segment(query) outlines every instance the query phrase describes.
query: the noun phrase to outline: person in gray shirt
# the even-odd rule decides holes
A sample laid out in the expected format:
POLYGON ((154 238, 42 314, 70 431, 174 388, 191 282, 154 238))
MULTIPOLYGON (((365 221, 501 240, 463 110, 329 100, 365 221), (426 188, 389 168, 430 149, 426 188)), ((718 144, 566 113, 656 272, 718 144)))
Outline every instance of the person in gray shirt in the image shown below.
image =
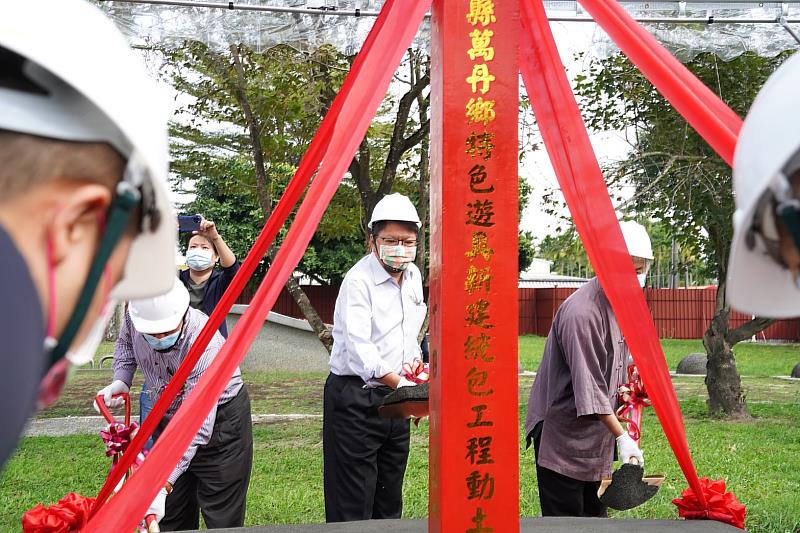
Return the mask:
MULTIPOLYGON (((526 423, 527 443, 534 443, 539 494, 543 516, 607 517, 607 510, 597 496, 600 480, 611 473, 615 439, 621 461, 628 462, 633 458, 643 465, 643 453, 623 428, 615 415, 618 389, 624 382, 630 355, 612 309, 597 278, 594 278, 566 299, 557 312, 547 339, 542 360, 529 396, 526 423)), ((644 227, 634 222, 622 222, 621 227, 642 287, 653 255, 650 240, 644 227)))

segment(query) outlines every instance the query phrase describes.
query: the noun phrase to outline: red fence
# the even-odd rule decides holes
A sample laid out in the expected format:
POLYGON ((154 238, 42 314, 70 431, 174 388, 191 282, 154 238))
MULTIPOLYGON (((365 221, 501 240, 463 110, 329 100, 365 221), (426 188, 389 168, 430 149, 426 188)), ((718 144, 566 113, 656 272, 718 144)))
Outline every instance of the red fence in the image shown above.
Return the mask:
MULTIPOLYGON (((714 313, 716 293, 716 287, 691 289, 645 289, 645 296, 660 338, 689 339, 700 339, 707 328, 714 313)), ((519 334, 533 334, 543 336, 548 334, 554 315, 563 301, 577 289, 571 288, 519 288, 518 292, 519 302, 519 334)), ((335 286, 303 286, 304 291, 324 322, 331 324, 339 288, 335 286)), ((800 342, 800 319, 780 320, 757 335, 759 339, 800 342)), ((285 287, 272 310, 278 313, 297 318, 303 318, 302 313, 285 287)), ((730 316, 731 327, 740 326, 752 317, 733 311, 730 316)), ((244 304, 249 303, 253 293, 246 289, 238 301, 244 304)))

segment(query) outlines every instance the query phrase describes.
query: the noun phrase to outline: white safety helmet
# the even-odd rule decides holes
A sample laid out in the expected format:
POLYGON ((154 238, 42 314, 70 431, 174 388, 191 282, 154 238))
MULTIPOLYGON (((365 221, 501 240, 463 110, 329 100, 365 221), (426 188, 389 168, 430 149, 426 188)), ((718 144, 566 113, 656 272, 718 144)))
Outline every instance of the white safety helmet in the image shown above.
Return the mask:
POLYGON ((145 299, 129 301, 128 312, 134 327, 139 333, 156 334, 170 332, 177 328, 189 308, 190 298, 188 291, 181 281, 174 276, 174 284, 170 291, 165 294, 145 299))
POLYGON ((800 107, 795 105, 800 89, 800 54, 795 54, 771 75, 755 99, 740 131, 733 161, 733 185, 736 208, 733 218, 734 233, 728 266, 727 293, 729 303, 738 310, 750 314, 778 318, 800 316, 800 292, 790 271, 769 254, 763 236, 773 240, 777 238, 771 200, 783 201, 792 196, 787 177, 800 167, 800 107))
POLYGON ((376 204, 373 210, 372 215, 367 227, 371 230, 374 222, 385 221, 397 221, 410 222, 415 223, 418 229, 422 226, 416 209, 409 198, 399 193, 394 193, 385 196, 376 204))
POLYGON ((10 87, 0 83, 0 129, 64 141, 107 142, 129 161, 118 192, 131 185, 142 194, 143 228, 133 242, 122 279, 112 292, 112 299, 131 299, 155 295, 168 291, 174 278, 175 220, 167 189, 168 155, 167 123, 169 106, 166 96, 149 76, 117 28, 99 9, 82 0, 23 0, 2 2, 0 20, 0 60, 4 69, 18 72, 22 82, 10 87))
POLYGON ((650 239, 646 229, 640 224, 634 221, 621 221, 620 226, 628 251, 631 256, 638 257, 649 260, 654 258, 650 239))

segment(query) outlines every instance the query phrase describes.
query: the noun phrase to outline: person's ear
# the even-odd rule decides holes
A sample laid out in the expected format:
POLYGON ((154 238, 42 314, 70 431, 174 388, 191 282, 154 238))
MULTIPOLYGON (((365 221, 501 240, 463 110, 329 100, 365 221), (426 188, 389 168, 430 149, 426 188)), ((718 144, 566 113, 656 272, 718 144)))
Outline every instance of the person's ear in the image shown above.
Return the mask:
POLYGON ((60 195, 58 206, 52 210, 46 225, 52 244, 52 259, 56 265, 64 260, 72 250, 83 245, 89 244, 94 248, 99 238, 100 227, 112 198, 112 192, 106 187, 99 184, 84 184, 68 189, 60 195))

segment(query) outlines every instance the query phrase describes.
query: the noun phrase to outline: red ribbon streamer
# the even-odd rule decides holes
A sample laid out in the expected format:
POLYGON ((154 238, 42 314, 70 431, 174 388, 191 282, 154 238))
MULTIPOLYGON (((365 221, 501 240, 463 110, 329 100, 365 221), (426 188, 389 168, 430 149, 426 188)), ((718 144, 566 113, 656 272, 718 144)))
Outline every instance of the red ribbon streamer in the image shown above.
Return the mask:
POLYGON ((695 492, 701 505, 705 505, 704 497, 688 447, 680 409, 654 325, 636 276, 600 169, 594 154, 576 102, 559 57, 542 2, 530 0, 521 2, 521 68, 524 81, 551 160, 577 229, 626 340, 650 393, 654 408, 681 469, 695 492))
POLYGON ((680 517, 688 519, 707 519, 721 521, 732 525, 743 530, 746 513, 746 509, 731 492, 726 492, 726 486, 724 480, 711 481, 707 478, 701 478, 700 480, 703 497, 699 499, 692 488, 688 488, 683 491, 680 498, 673 499, 672 503, 678 507, 680 517), (700 500, 705 501, 703 505, 700 500))
POLYGON ((669 102, 727 163, 731 166, 739 131, 742 125, 742 119, 734 112, 629 15, 615 0, 580 0, 581 4, 598 24, 669 102))
POLYGON ((28 533, 66 533, 80 531, 88 521, 90 510, 96 499, 82 496, 75 493, 69 493, 56 504, 46 507, 40 504, 31 509, 24 514, 22 520, 23 532, 28 533))
POLYGON ((104 505, 125 472, 129 469, 173 401, 181 390, 187 378, 251 277, 282 227, 326 154, 341 107, 351 91, 359 74, 366 55, 372 47, 378 33, 385 23, 386 15, 381 13, 367 37, 360 53, 355 59, 352 66, 319 129, 282 196, 237 273, 188 353, 139 430, 130 445, 132 457, 122 456, 120 473, 112 472, 101 489, 91 515, 94 515, 104 505))
POLYGON ((341 105, 318 176, 314 181, 276 258, 248 308, 219 353, 180 408, 153 448, 146 461, 128 481, 121 492, 97 513, 85 528, 86 532, 122 531, 133 528, 189 444, 261 328, 285 281, 299 262, 322 216, 387 89, 393 73, 430 5, 430 0, 420 0, 415 2, 388 0, 381 9, 386 15, 386 23, 375 35, 374 50, 364 56, 363 65, 358 74, 358 90, 351 91, 341 105))

